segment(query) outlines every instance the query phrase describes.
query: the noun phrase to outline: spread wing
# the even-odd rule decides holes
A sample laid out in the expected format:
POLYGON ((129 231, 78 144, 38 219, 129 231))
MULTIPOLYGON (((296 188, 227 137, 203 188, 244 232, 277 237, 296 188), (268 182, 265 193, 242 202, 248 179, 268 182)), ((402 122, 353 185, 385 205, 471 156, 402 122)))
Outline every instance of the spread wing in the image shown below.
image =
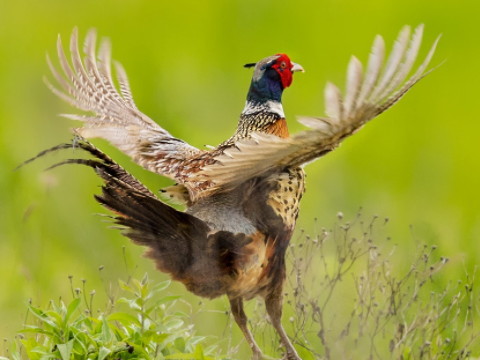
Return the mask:
POLYGON ((311 129, 283 139, 274 136, 256 133, 251 138, 237 141, 234 146, 215 157, 216 162, 204 168, 195 175, 200 179, 209 179, 212 183, 207 192, 219 191, 233 187, 250 178, 289 166, 301 166, 329 152, 338 146, 343 139, 356 132, 368 121, 379 115, 400 100, 407 91, 427 74, 426 69, 434 53, 438 39, 434 43, 424 60, 413 74, 407 78, 417 57, 423 34, 423 25, 419 25, 411 36, 409 27, 404 27, 394 45, 392 52, 384 66, 385 45, 381 36, 376 36, 366 69, 363 73, 361 62, 353 56, 348 67, 345 97, 334 84, 328 83, 325 89, 326 118, 301 118, 300 122, 311 129))
POLYGON ((60 67, 58 71, 47 56, 47 61, 58 86, 51 85, 47 80, 47 84, 54 93, 75 107, 88 113, 84 115, 70 114, 62 115, 68 118, 82 121, 84 126, 74 131, 81 136, 87 138, 99 137, 107 140, 131 157, 136 162, 148 170, 170 177, 178 182, 183 183, 188 176, 184 169, 195 169, 205 163, 202 156, 204 152, 173 136, 147 116, 138 110, 133 100, 128 80, 125 71, 119 63, 115 63, 118 87, 115 84, 112 76, 110 43, 106 40, 102 42, 97 58, 96 51, 96 33, 91 29, 86 38, 83 51, 84 57, 80 54, 78 44, 78 30, 74 29, 70 42, 71 60, 67 60, 60 37, 57 43, 57 49, 60 67))

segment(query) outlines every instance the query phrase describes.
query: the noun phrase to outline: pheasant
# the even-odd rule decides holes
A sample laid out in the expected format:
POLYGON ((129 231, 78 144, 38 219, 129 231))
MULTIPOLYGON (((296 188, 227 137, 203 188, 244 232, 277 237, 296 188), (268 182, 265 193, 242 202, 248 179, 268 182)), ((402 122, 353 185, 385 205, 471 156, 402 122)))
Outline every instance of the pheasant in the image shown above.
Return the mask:
POLYGON ((147 256, 154 260, 158 269, 180 282, 191 292, 199 296, 210 298, 227 295, 233 316, 251 349, 255 360, 264 357, 248 327, 243 302, 258 296, 264 299, 267 312, 285 350, 285 357, 290 360, 301 359, 282 326, 282 288, 286 276, 285 253, 294 230, 305 185, 303 166, 335 149, 342 141, 397 102, 408 90, 428 73, 426 69, 435 51, 437 39, 416 71, 409 77, 421 44, 424 29, 421 24, 412 33, 408 25, 402 29, 384 66, 385 46, 381 36, 375 38, 365 73, 357 57, 352 57, 348 66, 346 88, 344 97, 335 85, 328 83, 325 90, 326 117, 302 117, 299 121, 309 129, 290 136, 281 101, 283 91, 291 85, 294 73, 304 69, 285 54, 277 54, 244 66, 254 71, 246 102, 233 136, 216 147, 208 150, 198 149, 172 135, 143 113, 135 105, 125 71, 119 63, 114 62, 117 84, 113 81, 110 43, 104 40, 96 53, 96 32, 90 31, 86 37, 83 57, 79 50, 77 29, 73 31, 70 42, 71 61, 67 60, 60 37, 57 46, 60 70, 47 60, 57 86, 46 83, 55 94, 86 114, 70 114, 65 117, 83 122, 83 127, 73 130, 76 135, 73 143, 65 143, 41 152, 34 159, 47 153, 74 146, 88 152, 92 157, 67 159, 55 165, 80 164, 93 168, 103 182, 101 194, 94 196, 98 202, 115 213, 114 221, 123 228, 123 234, 135 243, 148 248, 147 256), (167 197, 185 204, 187 210, 179 211, 165 203, 109 157, 86 140, 95 137, 106 139, 146 169, 175 180, 176 184, 162 190, 167 197))

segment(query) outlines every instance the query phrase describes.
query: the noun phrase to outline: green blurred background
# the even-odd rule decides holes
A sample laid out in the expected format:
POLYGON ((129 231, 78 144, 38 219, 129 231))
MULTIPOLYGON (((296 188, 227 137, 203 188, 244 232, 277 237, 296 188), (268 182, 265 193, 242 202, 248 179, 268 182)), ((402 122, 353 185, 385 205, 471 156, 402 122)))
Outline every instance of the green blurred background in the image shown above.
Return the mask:
MULTIPOLYGON (((22 325, 28 299, 42 306, 50 299, 69 295, 68 275, 72 274, 78 286, 81 278, 88 279, 88 288, 101 288, 127 273, 122 256, 122 246, 126 246, 127 260, 136 275, 149 271, 152 277, 163 279, 150 262, 141 257, 142 249, 135 247, 95 215, 105 211, 91 198, 101 182, 84 168, 65 167, 44 173, 43 168, 71 153, 49 157, 15 172, 14 168, 24 160, 45 148, 70 139, 69 129, 75 124, 56 115, 72 110, 48 91, 41 78, 49 73, 45 60, 45 52, 54 55, 57 33, 67 39, 73 27, 78 25, 82 37, 91 26, 112 40, 114 58, 122 62, 128 73, 138 107, 175 135, 197 146, 218 144, 232 133, 243 105, 251 74, 241 65, 278 52, 286 52, 306 69, 306 74, 296 74, 293 85, 284 95, 284 106, 292 132, 302 129, 295 121, 295 115, 323 115, 323 85, 329 80, 343 86, 349 56, 355 54, 365 63, 374 37, 378 32, 384 36, 389 47, 403 25, 426 23, 424 52, 438 34, 444 33, 432 64, 445 63, 419 84, 396 106, 346 142, 340 149, 307 168, 307 193, 303 201, 298 227, 314 233, 313 219, 318 217, 320 226, 330 227, 338 210, 351 217, 361 206, 366 214, 378 214, 391 218, 390 235, 400 245, 397 255, 407 257, 419 241, 437 244, 441 253, 453 259, 444 275, 445 281, 466 269, 471 270, 480 259, 480 187, 478 98, 480 41, 480 6, 478 1, 413 0, 395 1, 370 0, 222 1, 72 0, 56 1, 0 0, 0 338, 11 338, 22 325), (106 266, 101 277, 97 272, 100 265, 106 266)), ((129 159, 104 142, 95 141, 99 145, 154 190, 170 183, 133 165, 129 159)), ((225 328, 225 315, 198 318, 200 333, 222 335, 225 328)), ((226 309, 225 298, 204 304, 209 309, 226 309)), ((179 294, 186 294, 180 285, 171 290, 179 294)), ((198 298, 185 296, 195 304, 198 298)))

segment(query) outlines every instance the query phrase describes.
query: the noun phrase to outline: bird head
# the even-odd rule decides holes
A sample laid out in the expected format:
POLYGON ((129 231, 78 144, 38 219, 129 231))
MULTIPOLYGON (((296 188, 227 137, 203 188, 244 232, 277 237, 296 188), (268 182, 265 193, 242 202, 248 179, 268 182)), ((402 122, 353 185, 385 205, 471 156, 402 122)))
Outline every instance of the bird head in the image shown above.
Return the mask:
POLYGON ((271 100, 280 101, 283 90, 291 85, 293 77, 293 73, 297 71, 304 71, 303 67, 291 61, 289 57, 285 54, 277 54, 263 59, 256 63, 251 63, 244 65, 246 68, 254 67, 254 72, 247 100, 261 102, 271 100))

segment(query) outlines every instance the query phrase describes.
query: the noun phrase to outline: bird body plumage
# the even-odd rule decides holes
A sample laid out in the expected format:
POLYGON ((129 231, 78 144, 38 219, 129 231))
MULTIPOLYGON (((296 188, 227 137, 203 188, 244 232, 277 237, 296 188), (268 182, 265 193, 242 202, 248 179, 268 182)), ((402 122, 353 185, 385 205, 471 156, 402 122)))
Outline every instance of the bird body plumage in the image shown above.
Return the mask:
MULTIPOLYGON (((403 28, 385 67, 383 38, 376 36, 365 74, 359 61, 353 57, 348 68, 345 98, 333 84, 327 84, 325 95, 327 117, 300 119, 310 129, 290 137, 281 102, 282 91, 291 84, 293 72, 303 70, 283 53, 268 57, 255 64, 248 64, 254 71, 246 105, 233 136, 212 150, 200 150, 175 137, 137 109, 132 97, 125 71, 119 63, 115 63, 118 85, 118 91, 112 78, 110 44, 104 40, 96 56, 96 35, 92 30, 86 37, 83 59, 78 49, 78 34, 75 28, 70 41, 71 62, 67 60, 59 37, 57 48, 61 72, 47 60, 59 88, 47 83, 53 92, 88 115, 64 115, 71 119, 83 121, 84 126, 74 132, 84 138, 100 137, 109 141, 146 169, 171 178, 178 183, 162 191, 169 197, 185 204, 187 208, 185 212, 178 211, 164 203, 119 165, 87 141, 77 137, 73 145, 93 155, 93 159, 68 159, 57 165, 71 163, 91 166, 104 181, 101 194, 95 196, 96 200, 115 213, 115 222, 124 228, 123 233, 134 242, 148 248, 147 255, 155 261, 158 268, 184 284, 188 290, 200 296, 211 298, 226 294, 229 299, 233 315, 252 349, 254 360, 263 356, 247 326, 247 319, 243 309, 243 301, 258 296, 264 297, 268 314, 284 345, 287 359, 301 359, 281 326, 282 290, 285 277, 285 253, 295 227, 300 201, 305 189, 303 165, 333 150, 345 138, 398 101, 408 90, 426 74, 426 68, 433 54, 436 42, 416 72, 407 79, 417 55, 424 27, 419 26, 411 37, 409 27, 403 28)), ((38 154, 68 148, 72 144, 63 144, 38 154)))

